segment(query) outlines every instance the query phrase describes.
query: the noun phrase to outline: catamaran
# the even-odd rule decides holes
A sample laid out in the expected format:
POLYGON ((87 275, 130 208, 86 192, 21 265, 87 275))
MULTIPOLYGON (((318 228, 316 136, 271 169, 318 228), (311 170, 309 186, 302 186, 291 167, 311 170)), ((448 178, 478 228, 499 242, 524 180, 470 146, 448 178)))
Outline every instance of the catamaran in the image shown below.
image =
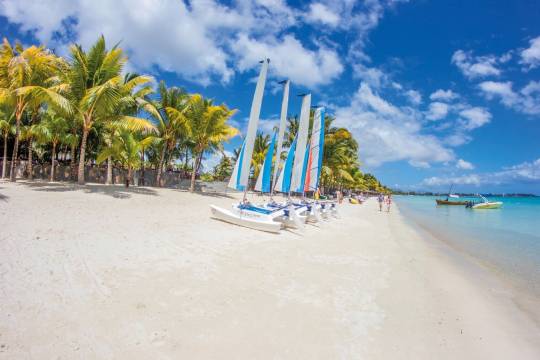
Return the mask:
MULTIPOLYGON (((306 191, 313 191, 317 189, 322 160, 324 137, 324 108, 316 108, 315 119, 310 143, 308 144, 309 121, 311 100, 311 94, 303 94, 301 113, 298 132, 290 148, 282 169, 280 170, 282 146, 286 123, 289 87, 289 81, 282 82, 284 89, 279 131, 273 136, 255 185, 255 190, 264 193, 270 193, 271 198, 267 204, 255 205, 247 201, 246 197, 252 156, 269 60, 265 60, 263 64, 257 83, 251 109, 247 134, 242 147, 228 186, 237 190, 244 191, 243 201, 233 205, 230 211, 211 204, 212 217, 239 225, 269 232, 277 232, 284 227, 302 228, 306 220, 321 221, 321 212, 325 211, 325 206, 317 203, 313 204, 306 202, 304 196, 306 191), (287 202, 281 203, 273 201, 273 192, 280 192, 288 195, 287 202), (290 197, 291 192, 302 193, 303 202, 293 202, 290 197), (272 163, 276 141, 277 145, 273 176, 272 173, 272 163)), ((330 206, 335 212, 335 205, 330 206)))

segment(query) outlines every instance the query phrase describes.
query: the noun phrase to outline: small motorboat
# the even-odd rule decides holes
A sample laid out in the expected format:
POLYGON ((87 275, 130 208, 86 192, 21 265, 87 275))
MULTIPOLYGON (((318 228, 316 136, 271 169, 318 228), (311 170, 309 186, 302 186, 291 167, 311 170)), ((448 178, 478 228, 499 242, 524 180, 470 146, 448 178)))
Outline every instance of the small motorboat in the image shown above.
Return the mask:
POLYGON ((497 209, 502 207, 503 203, 501 202, 492 202, 488 201, 485 197, 479 194, 478 195, 482 200, 482 202, 478 203, 471 203, 466 207, 469 207, 473 209, 497 209))

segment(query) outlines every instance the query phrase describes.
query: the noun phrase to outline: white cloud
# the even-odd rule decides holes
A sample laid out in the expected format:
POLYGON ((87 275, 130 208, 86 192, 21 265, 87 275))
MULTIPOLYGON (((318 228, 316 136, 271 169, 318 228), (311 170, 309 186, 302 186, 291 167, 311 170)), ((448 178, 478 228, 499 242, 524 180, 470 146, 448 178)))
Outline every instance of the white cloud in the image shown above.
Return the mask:
POLYGON ((470 185, 479 186, 482 182, 481 176, 474 174, 466 175, 454 177, 432 177, 424 179, 421 184, 432 187, 455 185, 470 185))
POLYGON ((405 160, 415 167, 426 167, 433 163, 440 163, 454 160, 454 152, 445 146, 439 139, 434 136, 422 133, 422 114, 413 108, 407 107, 398 107, 381 98, 368 84, 362 83, 348 106, 335 108, 336 126, 346 126, 352 131, 360 146, 359 153, 361 160, 370 166, 376 166, 386 162, 405 160))
POLYGON ((514 91, 512 81, 502 82, 486 81, 479 84, 479 87, 482 92, 488 99, 499 98, 502 104, 519 112, 531 115, 540 115, 540 81, 531 81, 518 92, 514 91))
POLYGON ((462 159, 458 159, 458 160, 456 163, 456 167, 459 169, 467 170, 471 170, 474 169, 474 165, 471 163, 462 159))
POLYGON ((429 107, 429 109, 425 117, 429 120, 434 120, 432 121, 440 120, 446 117, 448 113, 449 109, 449 108, 448 104, 440 102, 432 102, 429 107))
POLYGON ((466 130, 472 130, 480 127, 490 122, 492 116, 490 112, 486 109, 481 107, 473 107, 460 111, 459 115, 460 114, 466 120, 464 126, 466 130))
POLYGON ((421 93, 415 90, 409 90, 404 94, 406 94, 410 102, 415 105, 418 105, 422 103, 422 98, 421 93))
POLYGON ((430 99, 432 100, 449 101, 456 99, 460 96, 451 90, 447 90, 439 89, 438 90, 434 92, 430 95, 430 99))
POLYGON ((536 68, 534 67, 540 66, 540 36, 530 40, 530 47, 524 50, 520 53, 521 59, 521 63, 528 66, 529 69, 536 68))
POLYGON ((452 57, 451 62, 457 66, 466 77, 470 79, 489 76, 498 76, 501 72, 496 66, 498 58, 492 55, 484 56, 473 56, 471 52, 466 52, 462 50, 457 50, 452 57))
POLYGON ((432 177, 424 179, 421 183, 423 185, 434 187, 453 184, 460 185, 467 185, 482 186, 486 185, 523 184, 540 184, 540 158, 530 162, 524 162, 495 172, 476 174, 472 174, 460 176, 432 177))
POLYGON ((276 74, 289 77, 298 84, 312 87, 330 82, 342 73, 343 67, 336 51, 325 46, 314 43, 310 48, 292 35, 285 35, 279 38, 266 35, 280 33, 297 24, 298 11, 291 8, 282 0, 235 1, 230 5, 223 5, 214 0, 203 0, 187 2, 172 0, 121 0, 117 1, 97 0, 90 2, 83 0, 59 0, 46 2, 25 0, 5 0, 0 3, 0 14, 6 16, 9 22, 19 24, 23 32, 30 32, 47 45, 65 51, 65 46, 74 41, 88 48, 102 33, 110 45, 119 42, 129 55, 131 68, 138 71, 153 72, 157 70, 174 72, 186 78, 206 85, 217 79, 226 83, 234 74, 239 62, 241 71, 256 67, 257 61, 266 56, 270 57, 276 74))
MULTIPOLYGON (((352 65, 353 69, 353 77, 360 79, 374 88, 380 88, 388 82, 388 75, 381 70, 375 67, 370 67, 365 65, 361 63, 356 63, 352 65)), ((401 89, 402 88, 400 84, 393 82, 393 87, 397 89, 401 89)))
POLYGON ((244 71, 257 66, 261 58, 270 57, 271 61, 271 71, 278 76, 288 78, 294 83, 306 86, 311 88, 330 83, 342 73, 344 68, 340 61, 339 57, 335 50, 322 47, 317 50, 310 50, 304 47, 301 42, 292 35, 286 35, 281 39, 269 37, 264 40, 256 40, 244 34, 240 34, 238 38, 233 42, 232 47, 239 56, 237 66, 240 71, 244 71))
POLYGON ((308 14, 306 15, 306 19, 310 22, 317 23, 317 22, 334 27, 335 27, 339 24, 340 18, 338 14, 337 14, 324 4, 320 3, 312 3, 310 5, 308 14))

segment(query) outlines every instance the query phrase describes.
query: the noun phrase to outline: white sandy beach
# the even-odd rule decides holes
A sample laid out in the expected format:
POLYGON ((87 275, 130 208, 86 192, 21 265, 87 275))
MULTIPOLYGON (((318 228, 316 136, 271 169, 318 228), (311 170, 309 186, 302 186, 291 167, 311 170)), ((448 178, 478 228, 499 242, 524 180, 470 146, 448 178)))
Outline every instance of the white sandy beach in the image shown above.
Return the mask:
POLYGON ((209 203, 229 207, 232 200, 228 197, 187 193, 169 189, 131 188, 86 185, 0 182, 0 359, 426 359, 540 359, 540 329, 534 318, 518 307, 509 288, 489 271, 454 253, 442 243, 425 237, 404 220, 395 206, 390 214, 377 212, 374 200, 362 205, 342 205, 341 218, 316 226, 308 226, 303 234, 285 231, 277 235, 234 226, 210 218, 209 203))

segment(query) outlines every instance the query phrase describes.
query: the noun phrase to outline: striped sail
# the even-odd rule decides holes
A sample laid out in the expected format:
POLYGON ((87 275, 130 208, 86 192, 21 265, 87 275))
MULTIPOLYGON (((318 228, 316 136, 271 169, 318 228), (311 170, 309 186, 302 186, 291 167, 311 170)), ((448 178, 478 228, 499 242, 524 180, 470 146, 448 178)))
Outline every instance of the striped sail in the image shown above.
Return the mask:
POLYGON ((263 62, 257 83, 252 103, 248 125, 247 134, 242 147, 242 157, 239 157, 228 185, 231 188, 238 190, 244 190, 247 188, 255 139, 258 125, 262 100, 268 67, 269 60, 268 59, 263 62))
POLYGON ((255 187, 255 191, 259 191, 265 193, 270 192, 271 188, 271 182, 272 178, 271 175, 272 167, 272 163, 276 139, 277 134, 275 132, 274 135, 267 151, 261 170, 257 179, 255 187))
POLYGON ((275 191, 284 193, 288 193, 290 190, 291 178, 293 163, 294 156, 296 147, 296 137, 289 149, 283 168, 280 173, 277 181, 275 187, 275 191))
POLYGON ((323 107, 318 107, 315 112, 310 144, 309 156, 305 181, 304 191, 316 191, 318 187, 322 165, 323 152, 324 148, 325 111, 323 107))
POLYGON ((302 179, 304 176, 304 166, 309 126, 309 122, 311 99, 311 94, 308 94, 303 97, 297 137, 296 151, 295 153, 292 177, 291 182, 291 189, 295 192, 303 192, 304 186, 302 179))
POLYGON ((280 121, 277 146, 276 153, 276 158, 274 168, 273 180, 272 184, 275 189, 281 163, 281 157, 282 149, 284 134, 286 126, 286 122, 288 106, 289 90, 290 81, 286 80, 284 84, 284 88, 282 104, 281 109, 280 121))

